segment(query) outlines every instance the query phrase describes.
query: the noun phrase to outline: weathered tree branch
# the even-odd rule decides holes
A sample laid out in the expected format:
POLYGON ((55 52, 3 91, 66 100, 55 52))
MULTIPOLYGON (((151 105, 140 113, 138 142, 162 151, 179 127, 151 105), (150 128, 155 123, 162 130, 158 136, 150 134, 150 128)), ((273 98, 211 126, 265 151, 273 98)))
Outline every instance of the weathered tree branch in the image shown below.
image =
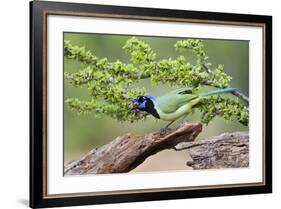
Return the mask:
POLYGON ((233 93, 232 91, 232 94, 238 97, 244 101, 244 103, 245 101, 248 106, 249 104, 249 98, 245 95, 242 93, 238 91, 234 91, 233 93))
POLYGON ((192 142, 185 142, 181 143, 176 146, 176 150, 182 150, 186 149, 188 150, 192 160, 187 162, 187 165, 192 167, 194 169, 222 168, 228 168, 249 167, 249 136, 248 132, 236 132, 234 133, 226 133, 221 135, 208 138, 204 140, 199 140, 192 142))
POLYGON ((193 160, 188 162, 187 165, 192 167, 195 169, 210 168, 233 167, 244 167, 248 166, 248 134, 241 132, 226 134, 206 139, 207 140, 194 141, 202 129, 202 123, 186 123, 176 129, 170 130, 165 133, 156 132, 142 135, 138 135, 129 133, 122 136, 118 137, 108 144, 96 149, 92 150, 79 160, 71 162, 65 167, 64 174, 69 175, 97 174, 114 173, 122 173, 131 171, 143 162, 148 157, 166 149, 184 150, 184 149, 188 150, 193 160))
POLYGON ((130 171, 139 165, 148 157, 160 151, 167 149, 174 149, 175 146, 181 142, 187 142, 194 141, 197 136, 202 130, 202 123, 186 123, 174 130, 169 130, 164 133, 158 132, 151 133, 142 135, 138 135, 129 133, 122 136, 118 137, 111 142, 97 149, 92 150, 82 158, 69 164, 65 168, 65 175, 99 174, 112 173, 122 173, 130 171))

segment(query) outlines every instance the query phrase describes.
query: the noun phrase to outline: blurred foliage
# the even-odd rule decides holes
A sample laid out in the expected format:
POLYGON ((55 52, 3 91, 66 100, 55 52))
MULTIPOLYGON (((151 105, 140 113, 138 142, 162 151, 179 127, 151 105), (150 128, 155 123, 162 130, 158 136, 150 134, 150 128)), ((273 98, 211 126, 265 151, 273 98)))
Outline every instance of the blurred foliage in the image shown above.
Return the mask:
POLYGON ((218 115, 222 117, 229 122, 233 120, 235 118, 242 124, 246 126, 248 125, 249 115, 247 106, 242 105, 239 100, 238 98, 233 99, 227 98, 223 98, 222 96, 218 95, 217 96, 213 96, 208 98, 204 98, 202 102, 205 105, 202 105, 198 107, 199 109, 202 113, 201 120, 202 122, 207 124, 218 115))
MULTIPOLYGON (((248 94, 248 41, 207 40, 151 37, 138 37, 111 35, 64 33, 64 70, 65 74, 64 91, 64 100, 69 108, 64 108, 64 123, 65 163, 70 159, 74 159, 76 154, 108 142, 117 136, 131 131, 140 133, 154 131, 163 126, 166 122, 156 121, 145 114, 133 111, 128 108, 130 98, 149 93, 156 96, 164 94, 172 89, 184 86, 191 86, 198 92, 208 89, 204 87, 206 81, 211 82, 213 87, 220 88, 231 86, 239 88, 243 93, 248 94), (124 122, 114 122, 110 117, 124 122), (124 121, 139 121, 131 124, 124 121), (92 112, 94 114, 82 114, 92 112)), ((206 123, 213 121, 210 126, 204 128, 203 137, 227 131, 248 130, 246 126, 248 119, 248 109, 243 103, 232 96, 213 96, 207 100, 203 100, 204 104, 189 117, 190 120, 200 120, 206 123), (213 119, 218 115, 232 122, 227 126, 223 120, 213 119)))
MULTIPOLYGON (((203 85, 208 85, 220 88, 227 88, 232 78, 223 71, 223 65, 219 65, 213 70, 209 70, 211 65, 204 51, 204 46, 201 40, 193 39, 182 40, 176 42, 175 47, 178 51, 184 52, 186 50, 190 50, 196 55, 196 64, 192 65, 184 56, 180 56, 175 59, 169 58, 156 61, 156 54, 148 44, 135 37, 131 37, 122 48, 130 53, 132 64, 127 64, 118 60, 111 62, 106 58, 99 59, 84 47, 73 46, 69 41, 64 40, 64 56, 69 59, 73 59, 81 62, 82 67, 78 72, 72 73, 65 72, 65 77, 76 87, 83 85, 87 85, 88 90, 90 90, 92 99, 89 101, 81 101, 76 98, 69 98, 66 101, 71 110, 81 113, 87 113, 94 112, 95 116, 107 115, 120 121, 134 121, 142 119, 148 115, 144 112, 129 109, 130 99, 138 96, 147 94, 146 89, 137 87, 131 85, 141 79, 151 78, 152 85, 156 86, 160 83, 178 87, 190 86, 194 89, 198 89, 203 85), (102 100, 97 99, 102 98, 102 100)), ((246 126, 248 123, 248 109, 243 107, 238 100, 224 99, 220 97, 212 97, 212 103, 205 99, 202 103, 200 109, 203 113, 202 118, 202 122, 208 123, 217 115, 221 116, 228 120, 237 120, 246 126)))

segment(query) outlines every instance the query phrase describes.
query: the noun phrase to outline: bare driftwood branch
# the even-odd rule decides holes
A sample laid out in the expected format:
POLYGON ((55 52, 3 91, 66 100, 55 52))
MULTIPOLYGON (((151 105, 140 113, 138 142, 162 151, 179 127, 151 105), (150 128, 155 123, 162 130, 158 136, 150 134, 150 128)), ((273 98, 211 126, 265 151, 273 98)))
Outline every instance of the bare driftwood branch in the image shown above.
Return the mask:
POLYGON ((122 136, 118 137, 108 144, 96 149, 92 150, 79 160, 69 163, 65 168, 65 175, 101 174, 110 173, 123 173, 131 171, 143 162, 148 157, 166 149, 182 150, 185 149, 191 154, 192 161, 187 162, 187 165, 192 167, 195 169, 212 168, 233 167, 245 167, 249 165, 248 154, 248 133, 239 132, 212 137, 205 140, 195 141, 195 139, 202 130, 202 123, 185 123, 177 129, 170 130, 163 134, 156 132, 142 135, 138 135, 129 133, 122 136))
POLYGON ((188 150, 192 160, 187 162, 187 165, 190 166, 194 169, 222 168, 228 168, 249 167, 249 136, 248 132, 236 132, 234 133, 227 133, 217 136, 212 137, 202 140, 191 142, 187 142, 181 143, 176 146, 176 150, 181 150, 186 149, 188 150))
POLYGON ((187 142, 194 141, 197 136, 202 130, 202 123, 185 123, 175 130, 169 130, 164 133, 156 132, 142 135, 138 135, 129 133, 122 136, 118 137, 111 142, 97 149, 92 150, 81 159, 68 164, 65 168, 65 175, 99 174, 112 173, 122 173, 130 171, 139 165, 148 157, 160 151, 167 149, 174 149, 176 145, 182 142, 187 142))

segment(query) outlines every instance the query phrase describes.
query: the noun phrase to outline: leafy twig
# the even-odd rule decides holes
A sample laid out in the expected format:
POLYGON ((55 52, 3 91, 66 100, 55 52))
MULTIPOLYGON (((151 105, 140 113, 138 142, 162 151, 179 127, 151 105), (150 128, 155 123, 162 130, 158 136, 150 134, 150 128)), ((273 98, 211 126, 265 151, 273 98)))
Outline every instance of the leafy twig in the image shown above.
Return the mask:
MULTIPOLYGON (((232 78, 224 72, 224 65, 219 65, 212 69, 210 68, 211 64, 204 50, 203 40, 194 39, 187 39, 176 42, 175 47, 177 51, 182 52, 189 50, 193 52, 196 58, 196 63, 192 64, 186 60, 185 56, 181 55, 174 59, 170 58, 158 60, 156 58, 156 54, 148 44, 137 38, 133 37, 126 42, 123 48, 130 54, 132 63, 125 63, 118 60, 114 61, 110 61, 106 58, 99 58, 83 47, 74 46, 68 41, 64 41, 64 54, 65 58, 75 60, 81 63, 81 69, 74 73, 65 73, 65 77, 74 87, 86 86, 90 93, 91 101, 81 101, 76 98, 69 98, 66 101, 71 110, 81 113, 85 113, 94 112, 95 116, 99 116, 103 114, 107 115, 119 121, 133 121, 145 119, 146 115, 135 111, 129 111, 130 99, 147 93, 146 88, 139 88, 133 85, 141 79, 150 79, 152 85, 164 84, 176 87, 190 86, 197 90, 205 85, 217 88, 224 88, 228 87, 232 78)), ((248 123, 248 108, 236 100, 228 99, 221 103, 221 98, 217 97, 213 97, 209 103, 204 103, 201 108, 202 113, 202 121, 208 123, 217 115, 229 120, 233 120, 238 118, 238 121, 245 125, 248 123), (218 111, 218 105, 223 114, 216 114, 215 108, 218 111), (241 114, 232 110, 240 110, 241 114)), ((247 96, 237 91, 232 94, 245 102, 248 107, 249 101, 247 96)))

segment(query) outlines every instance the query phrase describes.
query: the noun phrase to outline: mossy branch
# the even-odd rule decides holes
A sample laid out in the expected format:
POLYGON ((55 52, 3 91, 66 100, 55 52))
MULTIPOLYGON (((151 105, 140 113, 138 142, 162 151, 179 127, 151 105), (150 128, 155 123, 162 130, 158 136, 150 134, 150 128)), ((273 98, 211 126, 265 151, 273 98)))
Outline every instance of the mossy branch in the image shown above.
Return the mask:
MULTIPOLYGON (((221 64, 211 69, 211 64, 204 50, 204 45, 202 40, 194 39, 189 39, 178 41, 174 46, 179 53, 184 53, 187 50, 191 50, 197 59, 195 64, 188 62, 184 54, 180 55, 175 59, 170 58, 157 60, 157 55, 149 45, 138 38, 133 37, 124 44, 123 48, 131 57, 131 63, 125 63, 119 60, 114 61, 110 61, 106 58, 97 58, 92 51, 88 51, 83 47, 74 46, 68 41, 64 41, 64 58, 75 60, 81 63, 81 67, 76 73, 65 73, 65 77, 74 87, 86 86, 90 93, 91 101, 81 101, 77 98, 70 98, 65 101, 71 109, 79 113, 85 113, 94 112, 94 116, 107 115, 120 121, 134 121, 144 119, 148 114, 136 111, 132 111, 127 107, 131 104, 128 99, 147 94, 146 89, 134 86, 141 79, 150 79, 152 85, 156 85, 163 84, 175 87, 179 87, 190 86, 196 91, 206 85, 218 88, 224 88, 228 87, 232 78, 224 72, 224 66, 221 64)), ((248 97, 239 92, 232 93, 244 101, 245 105, 241 104, 240 100, 229 98, 224 98, 220 96, 214 96, 207 100, 203 100, 201 104, 198 108, 202 113, 202 122, 208 123, 216 116, 220 116, 228 120, 237 120, 244 125, 248 125, 248 97)))

